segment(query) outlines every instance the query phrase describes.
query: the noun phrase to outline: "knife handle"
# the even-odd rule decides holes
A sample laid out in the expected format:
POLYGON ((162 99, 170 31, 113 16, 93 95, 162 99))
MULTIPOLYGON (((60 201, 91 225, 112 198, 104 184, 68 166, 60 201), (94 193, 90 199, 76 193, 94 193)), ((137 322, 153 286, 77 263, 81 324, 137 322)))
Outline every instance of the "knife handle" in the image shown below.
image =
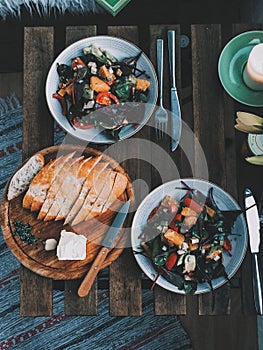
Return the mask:
POLYGON ((160 104, 162 104, 163 84, 163 39, 157 39, 156 46, 157 44, 156 50, 157 48, 157 70, 158 74, 159 92, 159 98, 160 104))
POLYGON ((262 315, 263 315, 263 283, 262 276, 261 272, 259 268, 258 256, 257 253, 252 253, 252 273, 253 283, 254 301, 257 314, 262 315))
POLYGON ((105 248, 107 247, 102 247, 99 252, 94 261, 90 269, 84 278, 78 290, 78 295, 81 297, 85 297, 89 292, 100 270, 100 268, 105 260, 110 250, 111 249, 105 248))
POLYGON ((168 42, 169 60, 170 66, 171 84, 172 88, 176 88, 176 61, 175 42, 175 31, 173 30, 168 30, 168 42))

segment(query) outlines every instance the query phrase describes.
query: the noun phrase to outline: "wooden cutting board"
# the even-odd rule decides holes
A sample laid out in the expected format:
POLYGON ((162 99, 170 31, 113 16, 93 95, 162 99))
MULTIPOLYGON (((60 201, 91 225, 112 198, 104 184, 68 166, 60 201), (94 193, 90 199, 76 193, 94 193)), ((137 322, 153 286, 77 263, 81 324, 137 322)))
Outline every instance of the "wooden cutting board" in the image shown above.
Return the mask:
MULTIPOLYGON (((37 219, 37 213, 33 213, 26 209, 22 208, 22 201, 25 193, 10 201, 7 200, 7 192, 10 180, 6 185, 2 198, 1 209, 1 224, 4 237, 9 248, 14 255, 24 266, 38 274, 55 279, 73 279, 81 277, 85 273, 86 273, 100 248, 100 243, 116 215, 116 211, 121 204, 117 203, 113 204, 112 208, 105 213, 85 223, 81 223, 73 227, 67 225, 63 225, 64 220, 58 221, 49 221, 45 222, 37 219), (37 238, 45 240, 49 238, 54 238, 58 241, 60 237, 60 233, 62 229, 75 232, 80 234, 84 234, 87 238, 87 255, 85 260, 81 261, 59 261, 56 256, 56 250, 46 251, 42 242, 38 241, 32 245, 22 242, 18 237, 14 235, 14 221, 19 221, 30 224, 32 232, 37 238)), ((125 193, 119 199, 123 201, 130 199, 134 202, 134 194, 130 178, 124 170, 115 160, 92 148, 84 148, 80 146, 72 145, 60 145, 50 147, 42 150, 37 153, 42 153, 45 158, 45 164, 60 155, 69 153, 75 151, 75 156, 82 155, 86 157, 102 155, 102 160, 109 162, 111 167, 115 170, 127 176, 128 180, 128 184, 125 193)), ((108 266, 119 257, 123 250, 123 245, 116 245, 120 248, 113 248, 108 255, 102 268, 108 266)))

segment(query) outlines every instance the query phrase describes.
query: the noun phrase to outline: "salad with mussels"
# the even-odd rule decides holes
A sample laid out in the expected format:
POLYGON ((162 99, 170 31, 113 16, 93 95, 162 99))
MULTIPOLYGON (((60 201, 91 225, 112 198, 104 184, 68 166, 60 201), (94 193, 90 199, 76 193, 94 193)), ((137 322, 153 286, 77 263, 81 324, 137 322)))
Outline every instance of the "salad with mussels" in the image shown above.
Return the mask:
POLYGON ((242 210, 220 210, 213 196, 213 187, 210 187, 206 196, 201 192, 195 189, 190 188, 187 184, 182 181, 182 185, 178 190, 184 190, 184 195, 178 200, 175 199, 168 195, 163 198, 158 206, 153 209, 147 219, 147 223, 139 237, 142 250, 134 253, 137 254, 142 254, 149 258, 158 274, 154 284, 160 275, 186 293, 194 293, 197 289, 198 283, 208 282, 213 292, 212 280, 218 277, 222 276, 229 279, 224 267, 224 253, 231 256, 232 245, 230 235, 240 235, 231 231, 237 218, 241 214, 242 210))
POLYGON ((83 54, 72 59, 70 65, 57 63, 57 71, 59 78, 59 82, 57 90, 52 96, 61 103, 62 114, 66 117, 73 128, 86 129, 97 127, 101 127, 105 132, 109 132, 114 136, 118 137, 118 132, 120 128, 132 122, 135 128, 143 117, 142 103, 147 103, 150 84, 149 77, 145 71, 140 70, 137 66, 137 62, 142 52, 135 56, 119 61, 107 51, 103 51, 94 45, 92 45, 83 49, 83 54))

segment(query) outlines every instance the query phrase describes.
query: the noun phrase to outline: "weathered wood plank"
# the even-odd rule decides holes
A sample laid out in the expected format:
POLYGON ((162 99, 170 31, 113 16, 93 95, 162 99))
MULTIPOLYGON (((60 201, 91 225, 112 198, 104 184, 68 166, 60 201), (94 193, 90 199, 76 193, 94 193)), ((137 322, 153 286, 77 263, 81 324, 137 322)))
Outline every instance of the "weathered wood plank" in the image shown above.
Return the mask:
POLYGON ((141 316, 142 312, 141 279, 140 281, 141 274, 139 268, 135 262, 131 250, 127 248, 117 260, 110 265, 110 275, 109 279, 110 291, 110 315, 115 316, 141 316))
MULTIPOLYGON (((80 284, 80 280, 73 280, 69 281, 65 281, 64 304, 65 310, 65 314, 70 316, 75 315, 97 315, 97 305, 98 301, 97 296, 97 279, 94 283, 89 293, 86 297, 82 298, 78 297, 77 292, 78 288, 80 284)), ((66 47, 76 41, 83 39, 83 38, 96 35, 97 31, 96 26, 83 26, 77 27, 74 26, 66 28, 66 47)))
MULTIPOLYGON (((126 316, 130 315, 137 316, 141 315, 142 311, 141 290, 141 285, 139 269, 131 252, 127 244, 123 254, 109 267, 110 275, 109 287, 110 289, 110 314, 118 316, 126 316)), ((144 179, 148 183, 150 182, 149 169, 147 165, 143 167, 140 161, 142 149, 141 151, 138 142, 133 141, 133 137, 131 140, 124 140, 110 147, 106 152, 119 162, 120 162, 131 178, 132 181, 139 179, 144 179)), ((109 26, 107 29, 107 34, 128 40, 138 45, 139 37, 138 27, 134 26, 109 26)), ((147 137, 147 131, 141 130, 139 133, 141 138, 147 137)), ((136 201, 138 200, 138 196, 141 197, 141 188, 135 191, 136 201)))
POLYGON ((52 293, 52 280, 38 275, 33 272, 22 266, 20 269, 20 316, 48 316, 52 315, 53 300, 52 293))
POLYGON ((192 65, 193 87, 193 98, 194 128, 195 134, 201 145, 201 149, 195 149, 195 177, 206 179, 207 175, 211 181, 225 188, 226 181, 225 160, 224 112, 223 109, 223 91, 218 78, 217 69, 218 59, 221 48, 221 31, 220 25, 200 25, 198 26, 192 25, 192 65), (206 164, 202 161, 202 151, 204 152, 206 164))
POLYGON ((73 280, 65 281, 64 302, 64 310, 66 315, 70 316, 93 315, 97 315, 97 281, 95 281, 88 295, 84 298, 80 298, 77 293, 82 279, 73 280))
POLYGON ((70 26, 66 27, 66 46, 68 46, 77 41, 85 38, 88 37, 97 35, 97 28, 95 25, 91 25, 89 26, 70 26))
POLYGON ((53 145, 53 119, 47 108, 45 94, 45 88, 46 76, 53 59, 53 49, 54 35, 52 27, 26 27, 24 33, 24 67, 23 120, 23 158, 26 158, 42 148, 53 145))
MULTIPOLYGON (((41 149, 53 144, 53 119, 47 109, 45 101, 45 80, 48 69, 53 59, 53 47, 54 37, 53 28, 46 27, 32 28, 25 28, 24 33, 24 75, 23 98, 23 146, 22 151, 24 159, 41 149)), ((20 275, 20 291, 21 295, 20 304, 20 312, 22 316, 52 315, 52 280, 41 277, 21 266, 20 275)))
MULTIPOLYGON (((175 30, 176 34, 176 70, 177 86, 179 97, 181 90, 181 59, 180 36, 180 26, 172 24, 170 25, 151 25, 149 33, 151 38, 150 43, 150 57, 157 70, 156 47, 156 41, 158 38, 162 38, 164 42, 164 60, 163 83, 164 88, 163 93, 164 106, 170 114, 170 75, 168 51, 168 47, 167 34, 168 30, 175 30)), ((164 138, 163 143, 156 139, 155 130, 153 130, 152 139, 155 143, 152 148, 152 164, 158 167, 153 167, 152 174, 152 188, 171 180, 179 178, 180 174, 178 167, 180 164, 180 152, 179 148, 173 155, 170 150, 170 140, 168 136, 164 138), (156 151, 156 144, 162 146, 162 152, 156 151)), ((167 291, 157 285, 154 289, 155 315, 159 315, 186 314, 186 300, 185 296, 167 291)), ((169 117, 168 130, 170 130, 171 126, 169 117)), ((154 128, 154 114, 153 116, 152 124, 154 128)))
MULTIPOLYGON (((226 188, 226 168, 225 159, 226 155, 225 140, 223 97, 223 90, 220 84, 217 73, 218 58, 222 47, 221 42, 221 25, 192 25, 192 64, 193 86, 193 98, 194 130, 202 148, 195 150, 195 177, 207 179, 217 184, 223 188, 226 188), (203 156, 202 152, 204 152, 205 158, 203 156)), ((227 284, 214 291, 214 305, 212 294, 208 293, 199 297, 199 313, 204 315, 207 314, 228 314, 230 311, 230 302, 229 287, 227 284)))

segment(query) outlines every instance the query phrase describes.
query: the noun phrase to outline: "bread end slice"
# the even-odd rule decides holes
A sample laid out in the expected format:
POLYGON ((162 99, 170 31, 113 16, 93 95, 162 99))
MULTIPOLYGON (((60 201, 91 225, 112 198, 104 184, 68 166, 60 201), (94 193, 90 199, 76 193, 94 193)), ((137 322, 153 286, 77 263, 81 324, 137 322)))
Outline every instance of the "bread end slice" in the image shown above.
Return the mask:
POLYGON ((7 194, 7 198, 9 201, 17 197, 26 190, 34 177, 42 168, 44 166, 45 160, 42 154, 38 153, 37 153, 30 158, 14 175, 11 180, 9 185, 7 194))

